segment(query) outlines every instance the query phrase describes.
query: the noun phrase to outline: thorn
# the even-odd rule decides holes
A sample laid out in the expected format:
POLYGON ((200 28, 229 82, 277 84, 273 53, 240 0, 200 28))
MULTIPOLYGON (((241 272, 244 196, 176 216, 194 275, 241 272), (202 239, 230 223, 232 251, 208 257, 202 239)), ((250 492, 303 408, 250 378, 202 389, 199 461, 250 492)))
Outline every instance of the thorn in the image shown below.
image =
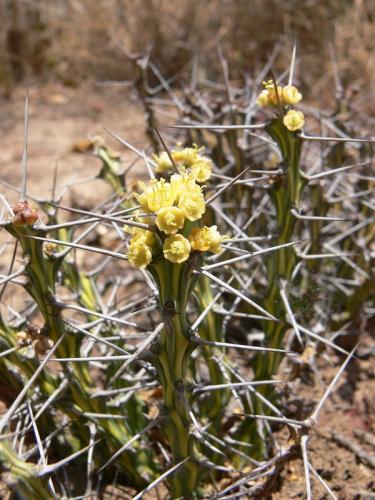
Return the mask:
POLYGON ((116 258, 123 260, 127 259, 126 255, 120 253, 107 250, 91 246, 74 243, 70 243, 65 241, 48 238, 39 237, 30 235, 23 234, 22 237, 53 243, 60 245, 79 249, 110 256, 116 258))
POLYGON ((220 342, 205 340, 195 336, 191 336, 190 339, 193 343, 200 345, 204 345, 223 348, 231 348, 247 350, 253 351, 268 352, 279 352, 283 353, 294 354, 294 352, 276 348, 269 348, 265 347, 248 345, 220 342))
POLYGON ((185 463, 191 458, 189 456, 184 459, 169 469, 161 475, 161 476, 151 483, 143 490, 134 497, 133 496, 133 500, 140 500, 143 496, 143 495, 151 490, 161 482, 176 471, 185 463))
POLYGON ((159 334, 164 327, 164 323, 162 321, 157 327, 136 350, 133 355, 130 356, 120 369, 117 370, 115 374, 114 374, 106 385, 106 389, 124 372, 129 365, 143 353, 159 334))
POLYGON ((302 453, 303 462, 304 468, 305 478, 306 490, 307 500, 312 500, 312 496, 311 487, 309 463, 307 455, 307 443, 310 438, 311 437, 307 435, 303 435, 301 438, 301 444, 300 442, 302 453))
POLYGON ((24 118, 24 147, 22 159, 21 174, 21 200, 26 200, 27 192, 27 178, 28 156, 28 131, 29 109, 29 101, 28 90, 27 90, 25 99, 24 118))
POLYGON ((198 272, 206 276, 220 285, 227 290, 239 297, 243 300, 248 303, 254 308, 263 313, 267 318, 272 320, 278 322, 279 320, 260 306, 239 291, 215 276, 202 269, 198 272))
POLYGON ((103 439, 99 439, 80 450, 67 457, 60 461, 50 465, 43 467, 38 473, 38 477, 43 477, 50 474, 54 473, 59 469, 72 461, 76 458, 84 453, 101 441, 103 439))
POLYGON ((56 351, 66 336, 66 331, 58 340, 41 363, 34 373, 30 378, 8 409, 5 414, 0 421, 0 433, 2 433, 5 427, 17 409, 19 405, 26 396, 29 389, 33 384, 43 370, 48 361, 56 351))
POLYGON ((156 127, 154 127, 154 129, 159 139, 171 162, 176 173, 179 174, 179 171, 173 158, 163 139, 161 135, 156 127))
POLYGON ((313 423, 317 421, 318 415, 322 408, 325 402, 331 393, 338 381, 350 361, 351 361, 358 346, 358 343, 349 354, 345 361, 333 379, 323 395, 316 408, 308 420, 312 421, 313 423))
POLYGON ((231 186, 241 177, 254 165, 251 165, 245 169, 241 172, 229 182, 226 184, 214 194, 209 198, 206 201, 206 206, 208 205, 227 189, 231 186))
MULTIPOLYGON (((141 158, 144 159, 144 151, 139 150, 123 139, 121 138, 116 134, 110 131, 106 128, 104 126, 104 130, 124 146, 131 150, 141 158)), ((153 160, 149 159, 149 161, 152 165, 156 167, 156 163, 153 160)))
POLYGON ((313 141, 340 142, 366 143, 375 143, 375 139, 361 139, 346 137, 333 137, 313 136, 309 136, 302 132, 298 135, 301 139, 313 141))
POLYGON ((141 431, 136 434, 126 443, 118 450, 114 453, 110 459, 98 470, 98 475, 120 455, 125 451, 144 434, 157 425, 159 421, 159 417, 158 416, 153 420, 141 431))
POLYGON ((178 125, 170 126, 167 128, 186 129, 191 129, 212 130, 242 130, 261 129, 265 129, 266 124, 246 125, 228 125, 200 124, 195 125, 178 125))
POLYGON ((288 84, 289 86, 293 85, 293 79, 295 67, 296 55, 296 40, 294 40, 292 52, 292 55, 290 69, 289 73, 288 84))
POLYGON ((295 241, 291 242, 260 250, 252 252, 246 252, 246 255, 244 255, 223 261, 214 264, 203 266, 201 269, 204 271, 212 270, 226 265, 245 260, 252 258, 258 255, 260 255, 278 250, 282 248, 286 248, 295 245, 307 240, 303 239, 295 241))

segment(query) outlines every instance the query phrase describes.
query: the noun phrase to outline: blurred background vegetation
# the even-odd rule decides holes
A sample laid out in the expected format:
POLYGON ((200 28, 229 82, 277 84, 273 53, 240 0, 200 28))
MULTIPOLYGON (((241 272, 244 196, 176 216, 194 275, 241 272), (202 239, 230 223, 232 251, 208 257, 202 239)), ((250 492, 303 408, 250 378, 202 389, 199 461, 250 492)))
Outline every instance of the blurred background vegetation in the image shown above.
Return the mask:
POLYGON ((321 96, 323 89, 331 89, 334 82, 332 62, 335 57, 344 87, 361 87, 364 101, 374 84, 375 66, 374 53, 375 43, 374 30, 375 0, 173 0, 18 0, 0 0, 0 88, 6 97, 18 82, 32 78, 38 81, 57 81, 69 86, 76 86, 86 80, 133 80, 134 66, 128 57, 129 53, 140 54, 151 49, 151 58, 165 77, 178 74, 197 54, 208 77, 216 79, 221 72, 217 49, 220 45, 230 65, 230 77, 235 79, 247 73, 254 75, 275 50, 274 70, 283 70, 288 67, 293 39, 297 40, 298 45, 300 86, 309 87, 311 97, 321 96))

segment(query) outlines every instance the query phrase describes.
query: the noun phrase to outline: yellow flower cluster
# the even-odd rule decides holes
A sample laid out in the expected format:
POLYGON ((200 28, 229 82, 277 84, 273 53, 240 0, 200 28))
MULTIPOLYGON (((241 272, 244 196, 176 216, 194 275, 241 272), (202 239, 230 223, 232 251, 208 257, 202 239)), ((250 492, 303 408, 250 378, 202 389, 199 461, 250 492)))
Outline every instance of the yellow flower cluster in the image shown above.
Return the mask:
POLYGON ((193 228, 187 238, 178 231, 184 229, 185 221, 195 222, 201 219, 206 209, 205 201, 202 189, 196 182, 192 174, 185 172, 181 174, 173 174, 168 182, 164 179, 151 181, 148 185, 140 183, 142 191, 137 197, 143 211, 150 215, 149 220, 154 221, 159 233, 136 227, 123 226, 125 231, 131 234, 131 238, 127 257, 129 262, 139 268, 145 268, 152 262, 154 254, 160 254, 162 249, 164 258, 173 263, 183 263, 189 258, 191 251, 219 253, 221 249, 220 244, 226 237, 221 236, 216 226, 197 228, 193 228))
POLYGON ((187 173, 181 174, 173 174, 168 182, 164 179, 156 180, 152 180, 150 184, 146 186, 143 182, 139 184, 143 192, 137 196, 138 201, 143 211, 147 213, 154 213, 157 217, 157 224, 159 229, 169 234, 175 234, 184 224, 184 219, 195 221, 201 218, 205 211, 205 201, 202 189, 196 182, 193 176, 187 173))
MULTIPOLYGON (((295 86, 289 85, 282 87, 270 80, 271 81, 263 82, 264 89, 257 98, 257 104, 262 107, 269 106, 277 106, 279 103, 283 106, 287 106, 296 104, 300 102, 302 98, 302 95, 295 86)), ((289 130, 293 132, 301 129, 305 123, 304 116, 302 112, 291 109, 283 116, 283 125, 289 130)))
MULTIPOLYGON (((171 151, 171 157, 179 172, 182 173, 186 170, 198 183, 204 183, 211 177, 212 169, 212 163, 210 159, 200 154, 203 148, 198 149, 198 148, 195 144, 194 147, 175 150, 171 151)), ((170 158, 167 152, 163 152, 159 155, 154 155, 154 160, 156 163, 156 173, 168 173, 172 171, 174 167, 170 158)))
POLYGON ((257 104, 262 107, 267 106, 275 106, 279 103, 285 106, 288 105, 293 105, 298 103, 302 100, 302 95, 295 86, 289 85, 282 87, 270 80, 271 81, 263 82, 264 89, 259 95, 257 99, 257 104))

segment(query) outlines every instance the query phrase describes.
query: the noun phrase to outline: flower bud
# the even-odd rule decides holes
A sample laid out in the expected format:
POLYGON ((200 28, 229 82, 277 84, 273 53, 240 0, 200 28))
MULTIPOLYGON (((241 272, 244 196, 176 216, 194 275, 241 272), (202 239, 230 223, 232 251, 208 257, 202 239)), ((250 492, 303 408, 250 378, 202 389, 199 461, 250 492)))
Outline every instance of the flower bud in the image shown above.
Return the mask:
POLYGON ((58 249, 58 245, 56 243, 50 242, 44 242, 43 245, 43 249, 44 253, 48 256, 52 256, 57 250, 58 249))
POLYGON ((13 208, 14 216, 12 223, 16 226, 29 225, 31 226, 35 224, 39 218, 40 215, 37 207, 33 204, 29 204, 27 200, 19 200, 13 208))
POLYGON ((19 348, 26 346, 29 342, 29 337, 26 331, 20 331, 16 333, 16 343, 19 348))
POLYGON ((39 336, 37 339, 32 342, 32 345, 35 350, 38 354, 43 355, 52 348, 54 344, 53 340, 45 336, 39 336))

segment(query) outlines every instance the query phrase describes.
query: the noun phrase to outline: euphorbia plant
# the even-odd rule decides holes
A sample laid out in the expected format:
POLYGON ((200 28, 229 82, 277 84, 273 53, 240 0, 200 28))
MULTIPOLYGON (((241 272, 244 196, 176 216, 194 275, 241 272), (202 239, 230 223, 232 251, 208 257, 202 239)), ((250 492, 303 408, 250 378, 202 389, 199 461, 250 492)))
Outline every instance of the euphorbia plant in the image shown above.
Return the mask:
MULTIPOLYGON (((264 83, 264 89, 257 98, 257 104, 262 107, 267 107, 273 111, 271 119, 264 128, 277 145, 282 159, 279 170, 271 179, 269 193, 275 208, 277 223, 274 243, 282 247, 269 255, 267 266, 267 288, 264 295, 264 305, 269 312, 280 320, 276 322, 265 321, 263 327, 267 346, 273 348, 280 348, 283 344, 285 334, 289 328, 290 313, 287 293, 291 284, 296 262, 295 252, 292 246, 286 245, 293 240, 295 224, 297 220, 295 215, 299 210, 301 192, 305 183, 300 167, 300 156, 303 140, 299 134, 305 122, 303 113, 292 108, 292 106, 299 103, 303 96, 293 85, 280 86, 273 80, 264 83)), ((278 352, 270 352, 256 358, 254 365, 255 380, 264 380, 275 375, 283 356, 278 352)), ((252 443, 256 442, 255 454, 260 457, 264 456, 266 443, 253 424, 250 428, 250 439, 252 443)), ((261 399, 254 399, 254 413, 261 414, 269 412, 261 399)), ((272 389, 268 386, 264 386, 258 391, 272 401, 272 389)))
POLYGON ((150 360, 156 368, 163 391, 163 407, 160 414, 160 425, 172 452, 174 464, 181 464, 179 468, 171 477, 170 481, 173 497, 189 497, 196 489, 201 475, 205 469, 197 442, 192 431, 191 406, 191 394, 192 378, 190 368, 191 354, 197 345, 189 324, 187 313, 188 303, 197 281, 197 275, 193 272, 199 265, 206 252, 218 253, 223 239, 216 226, 201 227, 201 219, 207 208, 202 187, 197 183, 192 174, 181 169, 181 173, 172 174, 168 181, 164 178, 158 180, 154 179, 148 184, 141 183, 142 193, 137 196, 142 212, 142 221, 148 223, 150 230, 135 228, 125 228, 131 235, 128 255, 128 259, 135 267, 146 269, 152 277, 158 290, 162 327, 150 350, 150 360))

